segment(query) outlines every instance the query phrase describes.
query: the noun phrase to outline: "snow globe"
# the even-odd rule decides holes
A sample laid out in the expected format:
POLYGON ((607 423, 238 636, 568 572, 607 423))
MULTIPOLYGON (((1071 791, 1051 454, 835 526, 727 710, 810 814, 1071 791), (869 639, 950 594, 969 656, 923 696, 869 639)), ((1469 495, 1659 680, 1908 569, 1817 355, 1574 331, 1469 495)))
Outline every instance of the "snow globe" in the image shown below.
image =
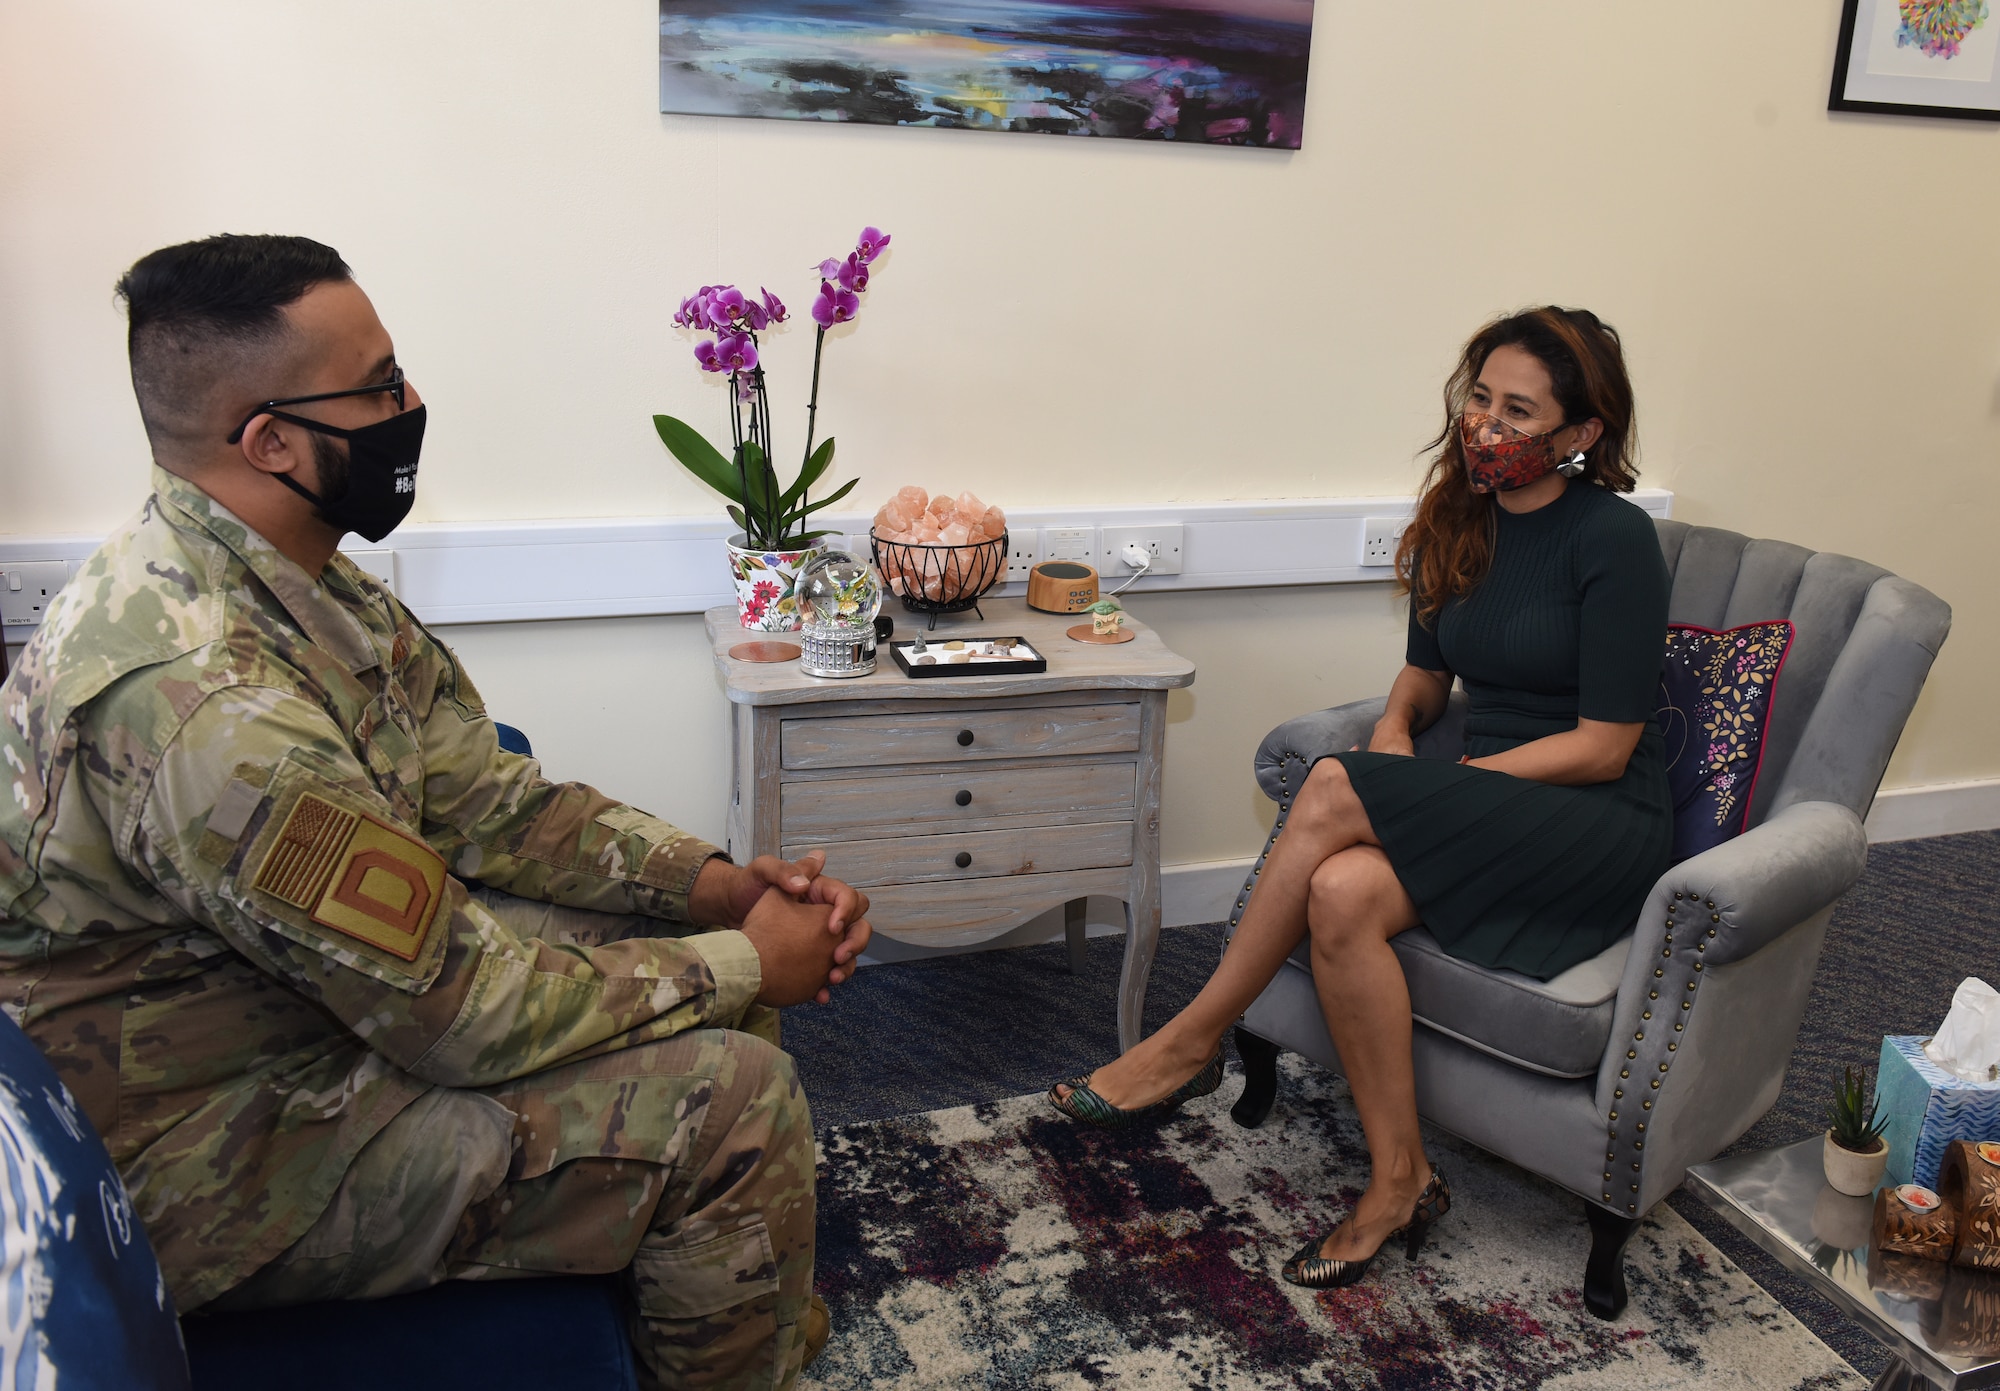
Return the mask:
POLYGON ((843 550, 829 549, 821 553, 800 576, 797 592, 803 617, 801 671, 814 677, 845 678, 866 676, 876 670, 876 617, 882 605, 883 589, 878 575, 869 562, 843 550))

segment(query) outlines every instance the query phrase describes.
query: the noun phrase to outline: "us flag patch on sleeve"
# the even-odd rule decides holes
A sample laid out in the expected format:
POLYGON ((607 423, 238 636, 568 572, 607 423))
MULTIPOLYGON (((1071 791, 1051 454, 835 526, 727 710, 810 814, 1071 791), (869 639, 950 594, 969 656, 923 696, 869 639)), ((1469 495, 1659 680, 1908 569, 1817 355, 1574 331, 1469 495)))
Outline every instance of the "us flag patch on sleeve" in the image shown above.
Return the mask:
POLYGON ((309 914, 313 922, 406 961, 417 959, 444 892, 446 872, 442 859, 426 844, 403 831, 308 793, 301 795, 255 874, 254 887, 309 914))

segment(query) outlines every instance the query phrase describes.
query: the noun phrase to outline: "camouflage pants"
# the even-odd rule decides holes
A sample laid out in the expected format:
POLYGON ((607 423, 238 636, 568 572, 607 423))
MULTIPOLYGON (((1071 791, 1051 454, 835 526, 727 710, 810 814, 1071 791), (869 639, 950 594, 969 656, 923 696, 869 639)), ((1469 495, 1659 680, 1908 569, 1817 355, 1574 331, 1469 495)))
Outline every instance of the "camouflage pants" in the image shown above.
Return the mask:
MULTIPOLYGON (((807 1107, 791 1061, 777 1046, 777 1012, 754 1005, 735 1028, 703 1030, 551 1069, 477 1092, 438 1087, 411 1105, 361 1151, 323 1217, 292 1248, 207 1308, 233 1310, 403 1293, 445 1281, 625 1271, 636 1308, 632 1333, 644 1383, 666 1387, 784 1388, 798 1376, 814 1249, 814 1145, 807 1107)), ((658 925, 479 893, 514 928, 550 940, 611 939, 658 925)))

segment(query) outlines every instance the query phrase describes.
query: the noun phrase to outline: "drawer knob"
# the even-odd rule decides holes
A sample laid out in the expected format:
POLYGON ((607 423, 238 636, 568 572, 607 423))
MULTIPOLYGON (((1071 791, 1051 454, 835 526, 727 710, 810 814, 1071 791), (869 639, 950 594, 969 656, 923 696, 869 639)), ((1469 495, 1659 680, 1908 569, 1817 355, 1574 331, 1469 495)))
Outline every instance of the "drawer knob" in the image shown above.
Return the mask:
POLYGON ((957 743, 961 746, 970 746, 974 741, 974 732, 968 729, 964 729, 959 732, 957 736, 957 743))
POLYGON ((972 800, 972 793, 968 790, 961 790, 956 793, 955 800, 956 804, 961 807, 969 805, 972 800))
POLYGON ((956 855, 955 860, 956 866, 962 869, 970 866, 972 862, 972 857, 969 852, 961 851, 956 855))

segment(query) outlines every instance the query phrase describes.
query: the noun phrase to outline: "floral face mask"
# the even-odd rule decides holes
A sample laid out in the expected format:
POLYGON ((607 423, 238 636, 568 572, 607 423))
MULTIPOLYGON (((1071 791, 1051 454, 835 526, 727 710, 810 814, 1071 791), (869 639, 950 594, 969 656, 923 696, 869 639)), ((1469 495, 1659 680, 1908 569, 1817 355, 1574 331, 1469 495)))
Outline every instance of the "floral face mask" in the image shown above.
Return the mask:
POLYGON ((1538 435, 1526 435, 1495 415, 1469 411, 1461 416, 1461 444, 1471 486, 1477 494, 1514 490, 1534 482, 1556 469, 1559 457, 1553 440, 1561 428, 1538 435))

